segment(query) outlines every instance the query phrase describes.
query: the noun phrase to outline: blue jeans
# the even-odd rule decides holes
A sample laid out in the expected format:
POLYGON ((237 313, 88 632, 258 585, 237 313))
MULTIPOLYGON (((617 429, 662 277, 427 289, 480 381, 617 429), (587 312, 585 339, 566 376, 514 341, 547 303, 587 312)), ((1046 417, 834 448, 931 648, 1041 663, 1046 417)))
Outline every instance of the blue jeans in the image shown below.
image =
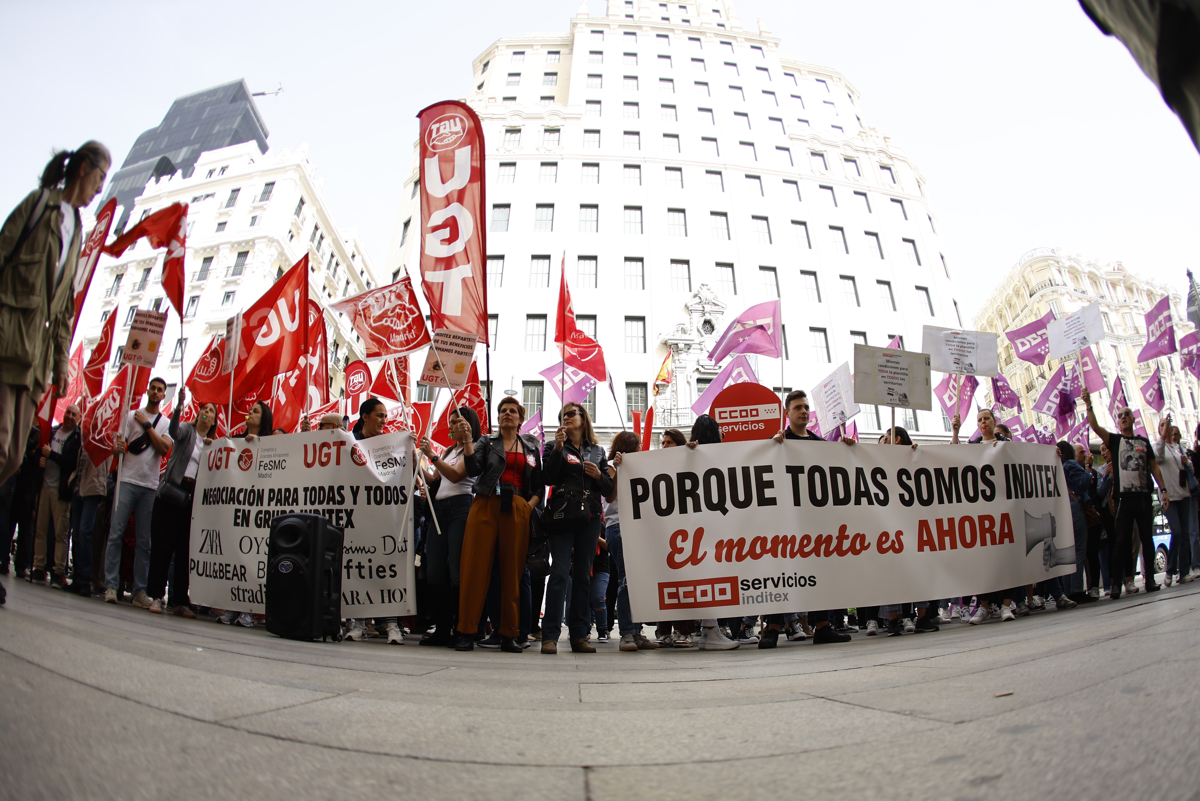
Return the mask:
POLYGON ((595 624, 597 631, 606 631, 610 628, 607 616, 606 592, 610 579, 610 573, 599 572, 592 575, 591 580, 591 619, 595 624))
POLYGON ((542 623, 543 641, 556 642, 561 634, 564 604, 567 593, 568 577, 570 578, 569 639, 584 639, 590 631, 590 605, 591 567, 600 532, 601 518, 597 515, 577 525, 571 530, 552 533, 549 538, 551 567, 546 596, 546 611, 542 623))
POLYGON ((1172 501, 1165 514, 1172 534, 1169 548, 1167 575, 1178 573, 1181 577, 1186 575, 1195 558, 1192 548, 1191 535, 1195 510, 1193 502, 1190 497, 1179 501, 1172 501))
POLYGON ((641 626, 633 623, 628 593, 627 579, 623 555, 623 547, 619 523, 608 527, 606 531, 606 539, 608 543, 611 567, 618 580, 618 585, 616 607, 616 615, 621 636, 640 633, 641 626))
POLYGON ((112 519, 105 555, 105 584, 108 589, 118 590, 120 586, 120 567, 123 535, 130 515, 134 515, 136 528, 136 542, 133 589, 134 595, 147 589, 149 569, 152 516, 156 490, 121 481, 119 501, 112 519))

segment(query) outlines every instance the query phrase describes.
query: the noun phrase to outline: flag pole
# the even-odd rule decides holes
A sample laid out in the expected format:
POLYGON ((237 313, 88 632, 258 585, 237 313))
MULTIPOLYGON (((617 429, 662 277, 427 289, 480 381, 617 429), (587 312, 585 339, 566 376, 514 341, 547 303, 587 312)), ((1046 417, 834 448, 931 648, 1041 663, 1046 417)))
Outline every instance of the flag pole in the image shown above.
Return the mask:
MULTIPOLYGON (((126 382, 126 388, 122 391, 121 408, 121 421, 119 430, 120 436, 124 439, 129 409, 129 394, 132 389, 130 381, 136 386, 137 372, 137 365, 132 365, 130 380, 126 382)), ((119 503, 123 473, 123 463, 128 443, 126 442, 117 462, 117 478, 112 508, 115 512, 119 503)))
MULTIPOLYGON (((565 315, 564 290, 566 286, 565 275, 565 248, 560 265, 560 293, 558 302, 559 310, 559 328, 562 332, 564 340, 560 345, 562 359, 560 363, 560 388, 565 394, 565 358, 567 351, 566 343, 567 333, 565 329, 565 315)), ((618 404, 619 417, 624 423, 624 415, 620 413, 620 409, 618 404)), ((560 405, 565 406, 565 402, 560 405)))

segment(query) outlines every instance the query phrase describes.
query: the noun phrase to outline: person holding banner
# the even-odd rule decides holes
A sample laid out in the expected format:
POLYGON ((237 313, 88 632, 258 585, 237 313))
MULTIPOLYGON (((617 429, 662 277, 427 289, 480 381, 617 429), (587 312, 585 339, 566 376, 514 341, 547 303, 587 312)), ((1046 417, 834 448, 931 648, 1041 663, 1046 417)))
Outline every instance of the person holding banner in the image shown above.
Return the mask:
POLYGON ((431 501, 441 529, 430 527, 425 546, 426 579, 433 601, 436 630, 418 643, 423 646, 453 646, 460 581, 461 556, 466 525, 473 499, 475 479, 466 474, 465 443, 475 442, 482 436, 478 414, 474 410, 464 406, 451 411, 449 417, 450 434, 455 444, 437 456, 428 437, 421 438, 420 449, 441 476, 431 501))
POLYGON ((1118 578, 1134 572, 1127 567, 1132 555, 1131 549, 1133 529, 1136 524, 1141 540, 1145 578, 1145 592, 1154 592, 1161 588, 1154 581, 1153 511, 1150 478, 1152 474, 1160 489, 1163 512, 1171 508, 1164 478, 1149 439, 1134 433, 1134 414, 1128 406, 1120 409, 1117 415, 1120 433, 1111 433, 1099 424, 1093 409, 1089 390, 1084 386, 1081 395, 1086 407, 1089 425, 1112 454, 1113 493, 1117 501, 1116 522, 1116 542, 1113 548, 1112 568, 1113 582, 1111 599, 1119 599, 1122 589, 1118 578))
POLYGON ((113 516, 105 555, 105 602, 115 604, 118 600, 122 543, 126 527, 131 514, 135 519, 136 543, 132 602, 135 607, 149 609, 152 603, 146 592, 148 580, 154 500, 159 486, 159 469, 161 458, 170 450, 172 441, 168 432, 170 421, 159 412, 159 405, 166 392, 166 380, 155 376, 148 383, 145 408, 127 413, 127 419, 114 444, 113 453, 121 460, 119 496, 113 516))
POLYGON ((75 151, 57 151, 43 170, 39 188, 31 193, 11 212, 0 231, 0 486, 16 473, 22 463, 24 438, 33 420, 35 407, 50 382, 61 396, 67 393, 69 348, 75 313, 74 280, 83 238, 79 209, 88 206, 102 188, 112 159, 108 149, 97 141, 88 141, 75 151))
POLYGON ((595 648, 587 640, 591 625, 591 572, 602 524, 601 500, 613 492, 613 484, 604 450, 599 446, 587 410, 579 403, 567 402, 559 412, 560 424, 552 444, 548 442, 543 456, 544 482, 554 488, 542 519, 550 534, 551 569, 546 593, 545 614, 542 620, 542 654, 556 654, 569 578, 572 595, 567 603, 570 647, 575 653, 595 653, 595 648))
POLYGON ((464 534, 460 572, 459 616, 457 630, 460 636, 455 647, 458 651, 472 651, 489 584, 494 557, 500 560, 501 651, 521 654, 523 650, 516 640, 520 633, 520 585, 528 554, 529 526, 543 490, 542 461, 537 439, 532 434, 520 435, 519 430, 525 419, 525 408, 513 397, 504 397, 496 407, 500 433, 481 436, 476 442, 466 442, 463 447, 468 475, 475 478, 475 498, 471 506, 464 534))
MULTIPOLYGON (((977 424, 981 436, 981 440, 972 440, 970 444, 980 443, 994 446, 1000 442, 1010 441, 1010 436, 1002 433, 991 409, 980 409, 977 414, 977 424)), ((955 414, 952 420, 952 433, 951 444, 960 444, 959 435, 961 424, 960 415, 955 414)))
POLYGON ((245 420, 245 431, 232 435, 233 438, 244 438, 248 443, 253 442, 256 437, 262 437, 274 435, 272 410, 263 401, 256 401, 252 406, 245 420))

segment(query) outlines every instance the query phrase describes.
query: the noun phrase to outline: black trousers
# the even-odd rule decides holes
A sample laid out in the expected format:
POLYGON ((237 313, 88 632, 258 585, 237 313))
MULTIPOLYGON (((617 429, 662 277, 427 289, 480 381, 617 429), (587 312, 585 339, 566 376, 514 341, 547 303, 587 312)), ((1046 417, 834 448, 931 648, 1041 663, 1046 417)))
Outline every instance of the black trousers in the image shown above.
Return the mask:
POLYGON ((152 513, 151 540, 151 554, 147 590, 150 598, 162 598, 165 592, 171 561, 174 556, 174 569, 170 577, 170 591, 169 606, 188 605, 190 534, 193 497, 190 493, 187 505, 175 505, 156 497, 152 513))
POLYGON ((1122 576, 1132 577, 1135 573, 1136 561, 1132 556, 1132 542, 1133 530, 1136 523, 1141 542, 1145 573, 1144 580, 1147 587, 1154 587, 1154 571, 1155 557, 1153 541, 1153 510, 1150 492, 1123 495, 1117 499, 1117 510, 1115 523, 1116 533, 1116 542, 1113 548, 1110 571, 1115 583, 1122 576))

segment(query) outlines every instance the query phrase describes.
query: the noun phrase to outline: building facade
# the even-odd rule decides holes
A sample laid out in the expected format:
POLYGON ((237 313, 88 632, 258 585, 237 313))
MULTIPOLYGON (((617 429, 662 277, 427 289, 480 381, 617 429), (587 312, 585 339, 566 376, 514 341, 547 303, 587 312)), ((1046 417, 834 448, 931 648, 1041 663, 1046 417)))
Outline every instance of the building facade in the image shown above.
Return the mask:
MULTIPOLYGON (((1139 388, 1149 380, 1155 368, 1160 367, 1166 401, 1162 414, 1170 413, 1186 439, 1191 440, 1199 422, 1196 381, 1180 369, 1178 354, 1138 364, 1137 355, 1146 341, 1145 314, 1168 293, 1178 338, 1194 329, 1187 321, 1181 295, 1169 287, 1128 272, 1120 261, 1104 264, 1053 248, 1039 248, 1022 255, 973 320, 976 329, 999 332, 999 359, 1001 371, 1021 399, 1024 412, 1020 415, 1024 423, 1055 428, 1051 417, 1031 412, 1032 406, 1063 359, 1048 359, 1043 367, 1017 359, 1013 346, 1003 334, 1039 319, 1052 309, 1059 318, 1099 301, 1107 339, 1092 347, 1108 388, 1092 397, 1102 425, 1114 425, 1107 411, 1114 378, 1121 377, 1129 405, 1140 411, 1149 434, 1155 437, 1161 415, 1146 405, 1139 388)), ((989 385, 983 395, 985 406, 993 403, 989 385)))
MULTIPOLYGON (((327 304, 378 285, 378 279, 355 231, 339 231, 321 196, 321 185, 303 147, 261 153, 253 142, 202 152, 190 177, 179 174, 149 180, 129 211, 132 221, 177 202, 189 203, 183 323, 164 295, 160 281, 165 249, 152 249, 144 238, 117 259, 103 256, 98 263, 76 336, 89 351, 98 340, 102 323, 114 312, 119 315, 110 370, 115 373, 136 308, 168 310, 168 320, 156 370, 174 386, 189 373, 212 336, 224 336, 227 319, 252 304, 281 275, 307 253, 310 260, 310 297, 327 304)), ((343 367, 363 355, 362 343, 344 315, 325 309, 332 396, 338 397, 344 383, 343 367)))
MULTIPOLYGON (((706 356, 731 319, 756 302, 781 298, 785 341, 784 359, 755 358, 758 381, 779 391, 813 387, 852 356, 855 343, 883 346, 898 335, 909 349, 919 349, 922 325, 961 326, 951 274, 919 169, 889 139, 866 123, 857 90, 839 72, 787 56, 760 21, 755 31, 743 28, 731 1, 673 3, 610 0, 605 16, 590 18, 584 2, 565 33, 500 38, 476 57, 467 101, 482 118, 486 141, 489 310, 492 330, 491 374, 496 395, 512 389, 531 412, 545 405, 552 420, 560 403, 539 373, 560 361, 553 340, 559 269, 564 258, 579 326, 604 346, 615 393, 602 385, 590 403, 597 426, 608 434, 630 424, 632 412, 656 404, 656 425, 691 426, 693 402, 720 371, 706 356), (673 381, 654 398, 654 378, 669 350, 673 357, 673 381)), ((420 228, 417 161, 414 157, 386 263, 393 278, 406 271, 419 280, 420 228)), ((947 436, 941 412, 901 413, 896 420, 920 435, 947 436)), ((890 420, 873 407, 858 417, 859 430, 877 431, 890 420)))

